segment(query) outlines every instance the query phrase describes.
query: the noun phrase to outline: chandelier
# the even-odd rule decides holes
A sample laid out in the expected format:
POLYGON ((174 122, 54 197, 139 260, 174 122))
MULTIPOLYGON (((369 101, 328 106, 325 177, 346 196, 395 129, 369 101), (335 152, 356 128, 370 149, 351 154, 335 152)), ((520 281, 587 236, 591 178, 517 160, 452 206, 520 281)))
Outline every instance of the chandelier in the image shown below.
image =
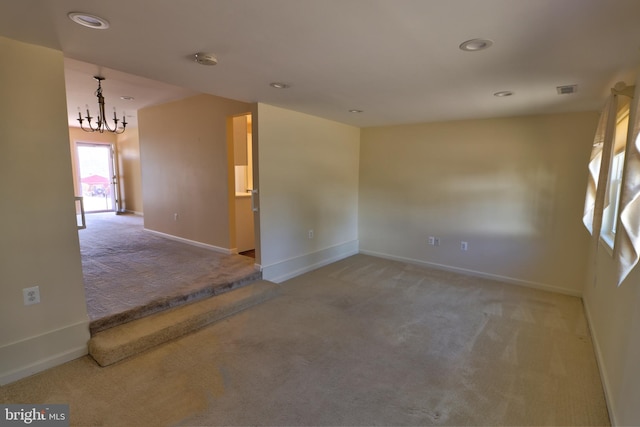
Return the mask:
POLYGON ((87 104, 86 114, 87 114, 85 118, 82 117, 80 111, 78 111, 78 119, 81 129, 87 132, 97 132, 104 133, 105 131, 120 134, 124 132, 127 124, 124 114, 122 118, 121 127, 118 129, 119 118, 118 120, 114 106, 113 121, 113 128, 107 123, 105 111, 105 100, 102 91, 101 82, 106 79, 101 76, 94 76, 94 79, 98 81, 98 87, 95 93, 98 100, 98 112, 97 121, 95 125, 92 122, 93 117, 91 116, 87 104), (87 120, 88 124, 88 129, 83 124, 84 120, 87 120))

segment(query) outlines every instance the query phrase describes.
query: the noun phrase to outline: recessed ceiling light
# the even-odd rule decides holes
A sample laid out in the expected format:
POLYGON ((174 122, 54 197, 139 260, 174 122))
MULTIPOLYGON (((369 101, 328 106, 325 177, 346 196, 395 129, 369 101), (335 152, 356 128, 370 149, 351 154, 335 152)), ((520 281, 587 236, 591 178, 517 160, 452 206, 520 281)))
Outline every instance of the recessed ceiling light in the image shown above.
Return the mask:
POLYGON ((89 28, 96 29, 105 29, 109 28, 110 24, 107 20, 98 16, 85 13, 81 12, 69 12, 68 16, 72 21, 78 24, 89 28))
POLYGON ((488 48, 493 45, 493 41, 488 39, 483 39, 477 38, 479 39, 474 39, 468 40, 459 45, 459 48, 464 51, 468 51, 471 52, 483 50, 488 48))
POLYGON ((135 99, 135 98, 131 96, 122 96, 120 97, 122 100, 131 101, 135 99))
POLYGON ((493 95, 497 97, 508 97, 514 95, 514 92, 510 91, 500 91, 493 94, 493 95))
POLYGON ((290 87, 290 85, 285 83, 279 82, 273 82, 269 84, 271 85, 270 86, 277 89, 285 89, 290 87))
POLYGON ((199 53, 194 54, 194 59, 197 63, 202 65, 213 66, 217 64, 217 59, 215 55, 210 53, 199 52, 199 53))
POLYGON ((353 109, 349 109, 351 110, 347 110, 351 113, 362 113, 363 111, 364 110, 353 109))

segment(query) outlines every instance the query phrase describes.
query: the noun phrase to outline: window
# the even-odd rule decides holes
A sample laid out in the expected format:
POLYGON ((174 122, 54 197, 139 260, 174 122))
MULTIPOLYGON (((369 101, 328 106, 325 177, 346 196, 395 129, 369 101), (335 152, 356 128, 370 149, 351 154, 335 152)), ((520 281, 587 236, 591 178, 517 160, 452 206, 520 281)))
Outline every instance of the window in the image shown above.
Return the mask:
POLYGON ((622 104, 617 116, 615 133, 614 150, 611 162, 605 206, 603 213, 601 232, 601 238, 612 250, 614 245, 617 226, 621 188, 624 167, 625 149, 629 118, 629 103, 627 102, 622 104))

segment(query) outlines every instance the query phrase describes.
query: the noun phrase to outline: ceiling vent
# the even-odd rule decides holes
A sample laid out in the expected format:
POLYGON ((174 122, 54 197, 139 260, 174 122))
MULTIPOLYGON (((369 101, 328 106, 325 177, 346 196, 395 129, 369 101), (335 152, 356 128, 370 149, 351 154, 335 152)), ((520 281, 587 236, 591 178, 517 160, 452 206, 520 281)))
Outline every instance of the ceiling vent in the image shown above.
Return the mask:
POLYGON ((574 94, 577 90, 577 85, 566 85, 562 86, 558 86, 557 89, 556 87, 558 95, 574 94))

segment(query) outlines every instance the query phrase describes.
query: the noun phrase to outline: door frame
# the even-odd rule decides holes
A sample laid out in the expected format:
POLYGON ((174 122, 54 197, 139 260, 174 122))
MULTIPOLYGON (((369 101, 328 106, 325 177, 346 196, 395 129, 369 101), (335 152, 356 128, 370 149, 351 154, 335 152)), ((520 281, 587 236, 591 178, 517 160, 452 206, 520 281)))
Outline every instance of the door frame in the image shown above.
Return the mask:
POLYGON ((248 126, 245 132, 252 137, 247 143, 247 151, 246 153, 249 164, 247 171, 247 177, 250 182, 250 193, 246 195, 250 198, 252 215, 253 217, 253 243, 255 254, 256 265, 260 264, 261 255, 259 225, 258 193, 257 146, 256 123, 257 111, 251 110, 243 113, 227 116, 227 153, 228 175, 229 183, 228 187, 229 195, 229 208, 230 240, 232 250, 237 250, 236 220, 235 155, 234 132, 234 118, 241 117, 248 117, 248 126))
POLYGON ((108 157, 108 170, 109 190, 109 196, 111 200, 112 209, 94 210, 89 210, 86 203, 84 204, 86 213, 110 212, 114 212, 118 213, 120 211, 119 178, 119 174, 118 170, 115 143, 109 142, 86 141, 77 139, 74 143, 75 153, 74 166, 74 181, 76 184, 76 191, 81 194, 77 196, 83 196, 81 177, 81 171, 79 147, 103 147, 107 148, 108 157))

